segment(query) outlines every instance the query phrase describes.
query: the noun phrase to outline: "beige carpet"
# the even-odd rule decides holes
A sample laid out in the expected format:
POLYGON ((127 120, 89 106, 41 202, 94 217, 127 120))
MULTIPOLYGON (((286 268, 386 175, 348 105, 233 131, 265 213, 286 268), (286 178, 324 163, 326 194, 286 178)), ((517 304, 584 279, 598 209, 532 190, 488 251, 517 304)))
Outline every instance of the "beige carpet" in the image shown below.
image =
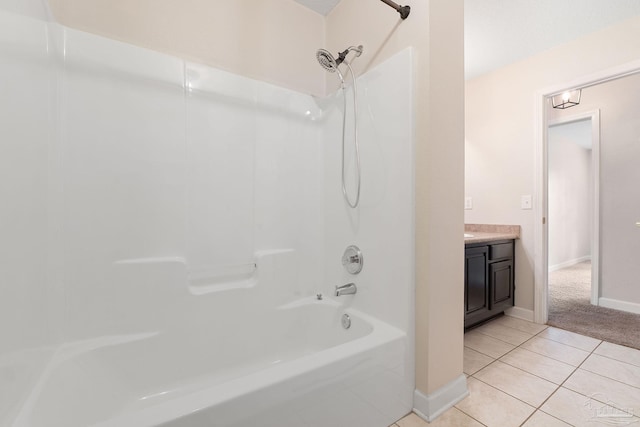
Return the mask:
POLYGON ((607 341, 613 343, 640 349, 640 315, 591 305, 590 300, 591 268, 590 262, 584 262, 564 269, 549 273, 549 325, 607 341))

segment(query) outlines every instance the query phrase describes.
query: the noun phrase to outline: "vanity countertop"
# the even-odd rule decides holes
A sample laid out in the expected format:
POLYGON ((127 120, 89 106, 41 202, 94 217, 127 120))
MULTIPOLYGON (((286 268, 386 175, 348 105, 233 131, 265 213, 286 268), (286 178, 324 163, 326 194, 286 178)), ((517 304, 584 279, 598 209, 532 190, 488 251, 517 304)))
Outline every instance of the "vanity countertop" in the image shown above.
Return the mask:
POLYGON ((464 237, 465 244, 479 243, 483 243, 502 240, 520 239, 520 225, 507 225, 485 224, 465 224, 465 234, 469 234, 474 237, 464 237))

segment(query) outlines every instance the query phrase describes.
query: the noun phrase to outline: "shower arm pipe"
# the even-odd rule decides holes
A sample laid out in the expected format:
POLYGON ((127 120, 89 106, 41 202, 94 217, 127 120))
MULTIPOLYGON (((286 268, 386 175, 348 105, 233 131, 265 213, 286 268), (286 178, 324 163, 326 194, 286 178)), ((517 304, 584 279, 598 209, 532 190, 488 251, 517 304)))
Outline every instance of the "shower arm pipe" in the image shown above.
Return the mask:
POLYGON ((410 12, 410 6, 402 6, 390 0, 381 0, 381 1, 394 9, 400 14, 402 20, 403 19, 404 20, 409 16, 410 12))

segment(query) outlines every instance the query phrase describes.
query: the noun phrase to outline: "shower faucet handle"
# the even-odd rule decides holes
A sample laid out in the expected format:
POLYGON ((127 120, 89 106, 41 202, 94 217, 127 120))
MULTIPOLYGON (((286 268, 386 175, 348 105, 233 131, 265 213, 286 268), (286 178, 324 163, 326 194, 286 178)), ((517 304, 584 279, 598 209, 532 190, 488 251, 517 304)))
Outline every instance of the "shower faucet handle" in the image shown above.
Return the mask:
POLYGON ((361 251, 356 245, 352 245, 347 247, 342 257, 342 264, 345 268, 350 274, 356 274, 360 273, 363 267, 363 256, 361 251))

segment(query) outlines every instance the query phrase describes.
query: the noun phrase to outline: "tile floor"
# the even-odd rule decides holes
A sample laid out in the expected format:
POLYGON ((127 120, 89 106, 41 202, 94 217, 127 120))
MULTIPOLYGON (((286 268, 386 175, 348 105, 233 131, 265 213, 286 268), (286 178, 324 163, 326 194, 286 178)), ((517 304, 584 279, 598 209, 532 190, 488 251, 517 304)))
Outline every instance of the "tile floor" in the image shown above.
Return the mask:
POLYGON ((464 371, 467 376, 470 395, 433 422, 428 424, 413 413, 389 427, 464 426, 528 427, 583 426, 640 425, 640 351, 602 341, 559 329, 504 316, 465 334, 464 371))

